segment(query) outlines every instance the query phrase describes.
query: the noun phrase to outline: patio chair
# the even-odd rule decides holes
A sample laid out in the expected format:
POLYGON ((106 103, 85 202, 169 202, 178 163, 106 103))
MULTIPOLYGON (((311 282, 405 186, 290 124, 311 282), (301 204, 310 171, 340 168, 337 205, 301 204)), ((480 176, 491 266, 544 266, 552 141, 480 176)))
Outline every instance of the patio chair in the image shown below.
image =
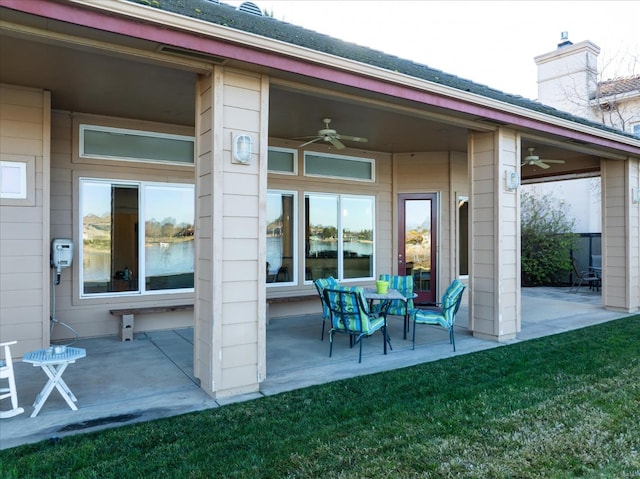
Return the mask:
POLYGON ((576 258, 572 256, 572 264, 574 276, 571 288, 570 287, 569 292, 573 292, 577 293, 581 285, 587 284, 591 289, 595 287, 599 291, 599 286, 600 278, 599 276, 589 271, 585 271, 580 269, 576 258))
POLYGON ((4 388, 0 386, 0 400, 10 398, 11 404, 11 409, 0 411, 0 419, 13 417, 24 412, 24 408, 18 407, 17 389, 15 383, 15 378, 12 358, 10 350, 10 346, 17 343, 17 341, 12 341, 8 342, 0 343, 0 347, 4 347, 4 360, 0 360, 0 380, 8 379, 8 387, 4 388))
POLYGON ((353 341, 350 341, 351 346, 359 342, 359 364, 362 359, 362 347, 363 339, 372 335, 379 330, 383 333, 383 348, 386 353, 386 346, 385 341, 389 341, 386 329, 386 319, 383 312, 370 312, 364 294, 363 287, 346 287, 340 286, 331 288, 325 288, 323 292, 325 300, 330 312, 332 326, 329 332, 330 342, 330 357, 332 356, 333 334, 337 332, 349 335, 353 341))
POLYGON ((379 278, 380 280, 389 282, 389 288, 395 289, 403 295, 408 301, 396 300, 392 300, 387 311, 387 315, 400 316, 404 316, 404 338, 405 340, 409 329, 409 322, 410 316, 409 312, 414 308, 413 295, 414 297, 413 286, 413 276, 401 276, 397 275, 381 274, 379 278))
POLYGON ((325 321, 330 320, 331 316, 330 311, 327 305, 323 294, 323 290, 328 287, 336 287, 340 285, 336 279, 330 276, 326 278, 321 278, 314 281, 314 284, 318 292, 322 306, 322 327, 321 340, 325 339, 324 338, 325 326, 325 321))
POLYGON ((414 309, 411 313, 414 321, 413 338, 413 349, 415 349, 416 324, 421 324, 438 325, 448 330, 449 334, 449 338, 455 352, 454 324, 465 287, 462 282, 456 279, 449 285, 442 298, 442 302, 433 307, 426 309, 414 309))

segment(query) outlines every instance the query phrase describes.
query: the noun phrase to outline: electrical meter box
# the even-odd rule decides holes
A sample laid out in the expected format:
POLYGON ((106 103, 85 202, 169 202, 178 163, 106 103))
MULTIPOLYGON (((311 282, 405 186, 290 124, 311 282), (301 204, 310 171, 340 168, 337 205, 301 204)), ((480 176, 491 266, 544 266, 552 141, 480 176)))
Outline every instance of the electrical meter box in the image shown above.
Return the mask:
POLYGON ((73 255, 73 243, 71 239, 53 239, 51 246, 51 265, 56 268, 58 272, 62 269, 70 267, 72 263, 73 255))

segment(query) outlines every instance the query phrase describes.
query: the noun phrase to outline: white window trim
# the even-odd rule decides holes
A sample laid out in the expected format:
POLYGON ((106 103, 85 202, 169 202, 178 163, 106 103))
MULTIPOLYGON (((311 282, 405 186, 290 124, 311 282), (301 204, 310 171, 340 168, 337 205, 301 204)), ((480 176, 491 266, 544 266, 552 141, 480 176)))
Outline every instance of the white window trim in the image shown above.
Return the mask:
POLYGON ((293 286, 298 284, 298 271, 299 267, 298 246, 298 226, 299 222, 298 213, 298 192, 296 191, 289 190, 269 189, 267 193, 275 193, 283 195, 291 195, 293 198, 293 212, 292 214, 294 222, 292 226, 293 236, 293 250, 292 254, 293 258, 293 270, 291 273, 290 281, 286 282, 266 283, 267 288, 276 288, 286 286, 293 286))
MULTIPOLYGON (((358 282, 373 280, 375 279, 376 263, 376 246, 377 242, 376 219, 376 197, 372 195, 342 194, 338 193, 316 192, 308 191, 303 193, 306 200, 307 195, 331 197, 338 198, 338 250, 337 254, 338 266, 338 276, 337 280, 343 283, 358 282), (344 260, 343 256, 344 248, 344 243, 342 237, 342 199, 344 198, 371 199, 373 204, 372 215, 373 220, 372 227, 372 276, 368 277, 352 278, 343 278, 344 268, 344 260)), ((313 284, 313 281, 304 279, 304 285, 313 284)), ((306 253, 303 258, 306 269, 306 253)), ((306 221, 305 217, 302 221, 306 221)))
MULTIPOLYGON (((131 291, 96 293, 84 293, 84 269, 83 264, 84 260, 83 256, 84 252, 83 245, 83 207, 82 186, 83 182, 110 184, 108 185, 119 184, 138 188, 138 193, 139 211, 141 215, 138 223, 143 225, 139 230, 137 239, 139 251, 144 251, 145 243, 145 231, 144 226, 145 222, 142 216, 144 212, 144 201, 143 188, 146 186, 158 186, 177 187, 194 186, 188 183, 171 183, 109 178, 79 177, 78 188, 78 196, 79 200, 78 213, 78 278, 79 276, 78 287, 79 299, 84 300, 114 297, 146 297, 159 295, 193 293, 195 290, 195 284, 193 288, 151 290, 147 291, 144 287, 144 281, 138 291, 131 291)), ((141 271, 146 272, 145 255, 141 254, 140 261, 141 271)), ((142 278, 146 275, 143 272, 142 278)))
POLYGON ((374 183, 376 180, 375 159, 371 158, 358 157, 341 155, 312 151, 304 151, 304 171, 303 175, 307 177, 328 178, 350 181, 354 181, 368 183, 374 183), (344 160, 367 163, 371 164, 371 178, 369 179, 356 178, 348 176, 315 174, 307 172, 307 155, 325 157, 340 160, 344 160))
POLYGON ((104 126, 81 123, 79 126, 79 136, 78 155, 80 158, 91 159, 110 160, 132 162, 153 163, 195 167, 195 158, 190 162, 181 162, 155 159, 151 158, 139 158, 125 157, 118 155, 100 155, 90 154, 85 152, 85 131, 94 131, 127 135, 140 136, 155 138, 169 139, 192 142, 194 146, 195 153, 195 137, 191 136, 164 133, 148 131, 104 126))
POLYGON ((298 174, 298 150, 289 148, 269 146, 267 151, 275 151, 287 153, 292 153, 293 157, 293 171, 291 172, 282 171, 274 170, 268 170, 269 175, 270 174, 297 176, 298 174))

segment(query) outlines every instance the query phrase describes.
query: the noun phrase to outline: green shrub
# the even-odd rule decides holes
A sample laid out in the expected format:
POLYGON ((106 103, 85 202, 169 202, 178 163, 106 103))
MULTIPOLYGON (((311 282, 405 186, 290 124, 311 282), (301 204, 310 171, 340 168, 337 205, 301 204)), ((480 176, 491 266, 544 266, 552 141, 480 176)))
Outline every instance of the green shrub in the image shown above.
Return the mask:
POLYGON ((565 202, 550 195, 537 196, 523 191, 521 195, 521 263, 522 281, 525 286, 546 285, 558 283, 558 277, 571 270, 572 266, 570 252, 577 242, 577 235, 572 232, 575 220, 567 218, 565 202))

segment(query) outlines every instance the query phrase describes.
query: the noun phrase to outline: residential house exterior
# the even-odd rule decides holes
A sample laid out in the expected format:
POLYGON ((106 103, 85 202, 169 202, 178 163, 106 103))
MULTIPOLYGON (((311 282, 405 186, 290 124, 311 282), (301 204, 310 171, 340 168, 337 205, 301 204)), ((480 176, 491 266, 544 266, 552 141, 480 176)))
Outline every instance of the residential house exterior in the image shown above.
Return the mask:
POLYGON ((217 398, 258 391, 266 373, 267 300, 289 298, 269 305, 270 318, 320 311, 312 280, 330 273, 346 284, 372 284, 380 273, 413 274, 422 300, 436 300, 452 280, 461 276, 468 285, 469 326, 474 336, 499 341, 514 339, 520 328, 519 198, 520 160, 530 146, 566 159, 565 171, 599 170, 602 180, 603 214, 603 308, 628 312, 640 309, 640 204, 635 196, 640 184, 640 142, 637 138, 526 99, 497 91, 425 66, 218 3, 207 1, 0 0, 0 150, 3 176, 0 203, 0 340, 17 339, 17 356, 71 335, 71 330, 51 326, 51 316, 84 337, 118 334, 120 326, 110 309, 194 304, 194 311, 153 312, 135 317, 135 331, 194 325, 194 373, 207 393, 217 398), (71 239, 73 263, 51 268, 51 249, 55 239, 71 239))
MULTIPOLYGON (((538 101, 575 115, 625 131, 640 138, 640 75, 610 79, 603 79, 603 67, 599 62, 600 48, 590 40, 573 44, 568 38, 567 32, 563 32, 561 40, 553 51, 537 56, 534 60, 538 68, 538 101)), ((597 238, 601 231, 602 216, 601 203, 600 170, 573 172, 567 175, 555 164, 543 173, 537 166, 522 165, 529 172, 530 184, 523 189, 538 195, 552 195, 565 204, 567 215, 575 221, 574 232, 597 238)), ((588 265, 590 249, 585 242, 583 251, 577 252, 584 267, 588 265)), ((593 244, 599 254, 599 241, 593 244)))

